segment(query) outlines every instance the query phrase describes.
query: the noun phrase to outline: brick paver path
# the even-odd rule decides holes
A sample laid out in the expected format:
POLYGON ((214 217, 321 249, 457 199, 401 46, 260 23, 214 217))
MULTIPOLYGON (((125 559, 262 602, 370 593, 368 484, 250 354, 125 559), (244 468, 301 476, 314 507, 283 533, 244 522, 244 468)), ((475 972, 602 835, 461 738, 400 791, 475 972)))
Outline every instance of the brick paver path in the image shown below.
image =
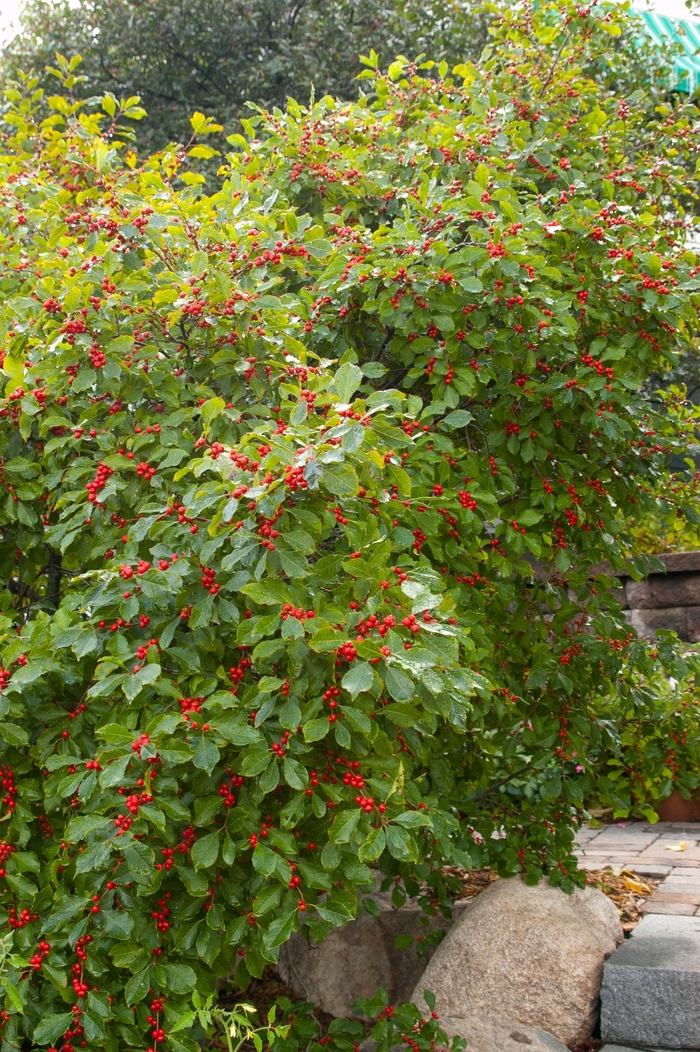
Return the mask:
POLYGON ((644 912, 653 913, 700 916, 700 823, 679 823, 659 822, 655 825, 645 822, 621 822, 599 828, 583 827, 577 835, 579 864, 583 869, 596 870, 609 866, 615 869, 627 868, 642 875, 663 881, 642 907, 644 912))

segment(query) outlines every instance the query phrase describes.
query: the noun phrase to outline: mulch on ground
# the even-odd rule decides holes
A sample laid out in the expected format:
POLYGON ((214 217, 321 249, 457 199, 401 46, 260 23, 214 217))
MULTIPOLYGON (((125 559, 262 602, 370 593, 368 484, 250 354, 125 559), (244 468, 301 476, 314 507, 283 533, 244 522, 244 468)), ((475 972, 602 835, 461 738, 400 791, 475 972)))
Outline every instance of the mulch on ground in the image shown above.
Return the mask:
POLYGON ((642 907, 659 885, 660 881, 640 876, 628 868, 618 872, 607 868, 602 870, 588 871, 586 875, 586 885, 596 887, 605 893, 618 908, 622 928, 627 936, 643 917, 642 907))

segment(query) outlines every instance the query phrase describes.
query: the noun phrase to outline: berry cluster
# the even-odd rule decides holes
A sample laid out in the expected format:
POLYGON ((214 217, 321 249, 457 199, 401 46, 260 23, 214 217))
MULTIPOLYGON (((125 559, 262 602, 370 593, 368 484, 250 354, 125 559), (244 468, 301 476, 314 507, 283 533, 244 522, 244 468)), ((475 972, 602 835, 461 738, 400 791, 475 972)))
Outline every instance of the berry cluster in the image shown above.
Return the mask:
POLYGON ((106 485, 108 480, 114 472, 113 469, 99 461, 94 480, 86 484, 86 488, 88 495, 88 500, 95 505, 99 504, 97 495, 106 485))

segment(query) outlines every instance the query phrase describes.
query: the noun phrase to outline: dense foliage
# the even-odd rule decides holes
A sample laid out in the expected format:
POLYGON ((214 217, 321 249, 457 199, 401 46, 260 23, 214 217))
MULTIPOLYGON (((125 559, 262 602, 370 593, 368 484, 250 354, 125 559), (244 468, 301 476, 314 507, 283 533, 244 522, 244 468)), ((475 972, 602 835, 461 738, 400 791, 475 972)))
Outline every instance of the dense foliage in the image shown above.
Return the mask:
MULTIPOLYGON (((257 118, 236 136, 217 192, 206 196, 194 166, 213 159, 201 137, 218 130, 202 113, 191 120, 198 143, 138 161, 118 123, 139 116, 138 100, 103 97, 98 113, 74 99, 76 74, 64 66, 62 93, 45 100, 31 79, 10 91, 0 172, 3 486, 0 550, 0 759, 3 787, 0 923, 8 931, 4 1045, 195 1051, 203 1031, 193 1012, 232 969, 243 987, 302 925, 315 940, 352 918, 378 867, 401 895, 426 889, 426 906, 447 901, 444 865, 483 866, 573 887, 572 829, 593 789, 622 813, 671 789, 654 748, 629 753, 630 727, 656 737, 667 671, 685 672, 669 638, 650 645, 629 633, 614 590, 630 539, 619 531, 619 509, 654 507, 653 486, 688 440, 672 414, 653 413, 640 385, 696 338, 700 262, 687 248, 678 204, 696 191, 697 110, 687 103, 649 111, 644 96, 608 97, 582 72, 620 33, 625 14, 541 4, 507 15, 483 64, 420 71, 399 60, 382 73, 370 58, 359 103, 320 102, 257 118)), ((683 706, 673 728, 689 738, 698 720, 683 706)))

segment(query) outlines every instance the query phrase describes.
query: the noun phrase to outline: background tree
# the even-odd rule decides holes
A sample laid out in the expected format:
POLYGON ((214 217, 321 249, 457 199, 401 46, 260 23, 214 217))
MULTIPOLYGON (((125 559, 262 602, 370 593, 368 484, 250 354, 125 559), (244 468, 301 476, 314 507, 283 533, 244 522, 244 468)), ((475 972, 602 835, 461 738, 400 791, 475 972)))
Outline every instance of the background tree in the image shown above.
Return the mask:
MULTIPOLYGON (((488 41, 488 27, 499 12, 499 5, 457 0, 445 3, 434 0, 275 0, 123 0, 28 0, 23 10, 19 32, 3 52, 2 73, 11 77, 20 69, 36 69, 45 88, 49 85, 43 69, 55 63, 55 53, 82 56, 87 94, 140 95, 149 114, 137 129, 142 148, 151 149, 189 138, 189 116, 197 109, 228 125, 247 114, 246 102, 284 108, 288 95, 305 103, 314 89, 317 98, 327 93, 343 99, 357 98, 360 55, 372 48, 386 61, 401 53, 412 59, 421 54, 451 64, 477 58, 488 41)), ((631 17, 622 34, 594 57, 589 71, 606 90, 625 96, 642 87, 653 105, 670 90, 670 48, 660 49, 651 42, 640 21, 631 17)))
POLYGON ((341 98, 356 98, 360 52, 372 46, 388 59, 399 53, 430 53, 432 58, 454 60, 477 56, 487 40, 486 29, 494 14, 482 6, 426 0, 402 0, 398 3, 372 0, 163 0, 145 3, 136 0, 90 0, 76 4, 31 0, 24 9, 20 31, 4 53, 5 72, 54 65, 56 50, 67 55, 82 54, 87 92, 141 96, 149 116, 139 130, 144 147, 153 148, 189 137, 189 117, 197 109, 229 124, 248 112, 244 103, 251 101, 266 107, 285 106, 288 95, 307 102, 313 89, 317 98, 328 92, 341 98))

